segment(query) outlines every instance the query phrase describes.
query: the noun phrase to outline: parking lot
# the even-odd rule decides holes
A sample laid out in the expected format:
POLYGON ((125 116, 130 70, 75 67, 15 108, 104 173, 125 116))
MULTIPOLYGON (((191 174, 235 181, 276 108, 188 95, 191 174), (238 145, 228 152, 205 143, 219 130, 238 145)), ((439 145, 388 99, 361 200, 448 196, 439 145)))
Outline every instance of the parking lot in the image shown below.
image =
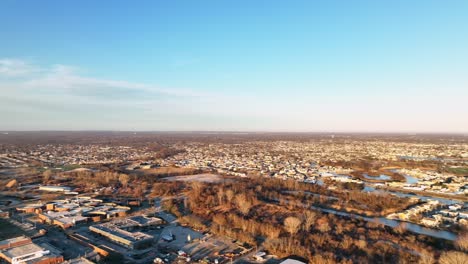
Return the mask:
POLYGON ((239 253, 243 251, 238 245, 226 239, 218 237, 208 237, 196 242, 191 243, 182 248, 182 250, 191 256, 193 260, 200 260, 207 257, 220 258, 223 256, 226 258, 229 256, 234 257, 233 251, 239 253))
POLYGON ((187 227, 183 227, 178 225, 169 225, 163 229, 162 233, 159 238, 158 244, 159 244, 175 251, 181 250, 185 246, 192 241, 197 240, 203 237, 203 234, 187 227), (171 237, 174 239, 171 241, 167 241, 162 238, 164 237, 171 237))

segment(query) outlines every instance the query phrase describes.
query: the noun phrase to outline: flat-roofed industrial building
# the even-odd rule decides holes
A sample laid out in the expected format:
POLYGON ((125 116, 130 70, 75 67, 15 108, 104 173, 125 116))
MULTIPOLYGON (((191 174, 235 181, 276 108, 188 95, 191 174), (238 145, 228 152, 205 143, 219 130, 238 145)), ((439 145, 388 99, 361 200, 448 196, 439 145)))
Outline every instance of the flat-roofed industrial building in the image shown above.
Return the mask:
POLYGON ((69 192, 71 191, 71 187, 61 186, 39 186, 39 190, 43 191, 54 192, 69 192))
POLYGON ((93 232, 99 234, 116 243, 124 246, 131 249, 135 249, 142 248, 151 244, 153 240, 153 236, 140 232, 130 232, 122 229, 116 226, 111 223, 105 223, 107 224, 96 225, 89 228, 93 232))
POLYGON ((26 263, 48 264, 52 264, 59 263, 63 262, 63 256, 56 253, 54 249, 49 248, 45 245, 40 246, 32 242, 30 238, 23 236, 5 240, 0 242, 0 257, 9 263, 15 264, 26 263))

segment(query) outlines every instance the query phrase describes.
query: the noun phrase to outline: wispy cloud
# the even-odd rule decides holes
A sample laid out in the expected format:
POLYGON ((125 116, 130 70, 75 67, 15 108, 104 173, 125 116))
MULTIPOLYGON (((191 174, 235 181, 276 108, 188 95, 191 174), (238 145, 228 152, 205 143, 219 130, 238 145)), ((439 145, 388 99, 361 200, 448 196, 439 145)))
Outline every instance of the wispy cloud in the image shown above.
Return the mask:
POLYGON ((38 69, 31 64, 23 60, 18 59, 4 58, 5 59, 0 59, 0 76, 13 77, 15 77, 27 75, 37 71, 38 69))
POLYGON ((184 129, 186 124, 191 124, 191 128, 206 126, 208 121, 214 119, 229 123, 229 117, 241 114, 247 115, 253 110, 245 104, 248 98, 237 96, 232 96, 221 93, 177 88, 164 88, 154 84, 132 82, 128 81, 90 77, 83 73, 87 70, 61 64, 40 66, 27 61, 7 59, 2 59, 2 65, 6 65, 0 74, 0 114, 4 119, 0 127, 5 126, 15 128, 34 127, 40 126, 59 128, 67 120, 75 120, 83 126, 81 129, 92 128, 87 125, 102 119, 101 128, 105 128, 108 120, 123 120, 119 127, 115 124, 109 125, 108 129, 116 129, 127 128, 126 124, 140 124, 142 128, 155 129, 164 127, 184 129), (238 102, 243 102, 243 107, 239 109, 238 102), (196 120, 203 120, 207 121, 198 124, 196 120))
MULTIPOLYGON (((461 121, 467 114, 464 92, 455 97, 446 92, 432 95, 413 92, 408 88, 403 97, 400 93, 391 94, 369 94, 316 96, 312 93, 284 93, 279 96, 274 91, 262 93, 251 91, 238 92, 234 90, 228 91, 220 87, 216 92, 209 91, 162 87, 149 83, 130 82, 123 80, 89 77, 84 69, 62 64, 50 65, 43 65, 19 59, 0 59, 0 130, 13 129, 81 129, 198 130, 259 130, 304 131, 328 130, 343 131, 396 131, 395 127, 409 131, 467 131, 467 125, 461 121), (448 103, 441 103, 445 99, 448 103)), ((423 83, 417 87, 432 87, 423 83)))
POLYGON ((103 96, 107 97, 119 94, 127 98, 134 96, 139 96, 144 95, 148 97, 159 95, 182 97, 194 97, 211 96, 209 95, 185 89, 167 88, 161 88, 156 85, 116 80, 103 79, 86 77, 79 73, 79 69, 75 67, 59 64, 46 67, 40 67, 21 60, 4 59, 0 61, 0 75, 9 76, 21 76, 22 80, 17 82, 16 86, 26 90, 47 93, 52 92, 89 97, 99 97, 103 96))

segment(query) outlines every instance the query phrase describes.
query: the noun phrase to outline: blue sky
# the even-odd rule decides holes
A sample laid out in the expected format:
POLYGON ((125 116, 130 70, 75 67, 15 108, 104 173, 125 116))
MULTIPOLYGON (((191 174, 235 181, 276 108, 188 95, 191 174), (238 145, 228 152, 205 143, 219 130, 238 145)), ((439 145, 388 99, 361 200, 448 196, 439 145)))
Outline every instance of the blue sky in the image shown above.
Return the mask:
POLYGON ((437 132, 468 132, 468 1, 202 1, 6 1, 0 1, 0 130, 188 130, 289 131, 437 132))

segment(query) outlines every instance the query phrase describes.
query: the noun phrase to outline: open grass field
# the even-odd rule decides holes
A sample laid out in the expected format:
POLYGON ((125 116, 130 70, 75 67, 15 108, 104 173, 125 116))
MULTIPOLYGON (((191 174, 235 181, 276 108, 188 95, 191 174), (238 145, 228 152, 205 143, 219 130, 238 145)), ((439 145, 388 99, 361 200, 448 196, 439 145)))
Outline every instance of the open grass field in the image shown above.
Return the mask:
POLYGON ((185 175, 189 175, 198 174, 202 172, 198 169, 192 168, 170 167, 158 167, 159 168, 133 170, 135 171, 132 172, 135 173, 142 175, 150 175, 156 177, 162 178, 167 177, 185 175))
POLYGON ((468 167, 458 167, 454 168, 448 168, 447 170, 452 173, 459 175, 467 176, 468 174, 468 167))

